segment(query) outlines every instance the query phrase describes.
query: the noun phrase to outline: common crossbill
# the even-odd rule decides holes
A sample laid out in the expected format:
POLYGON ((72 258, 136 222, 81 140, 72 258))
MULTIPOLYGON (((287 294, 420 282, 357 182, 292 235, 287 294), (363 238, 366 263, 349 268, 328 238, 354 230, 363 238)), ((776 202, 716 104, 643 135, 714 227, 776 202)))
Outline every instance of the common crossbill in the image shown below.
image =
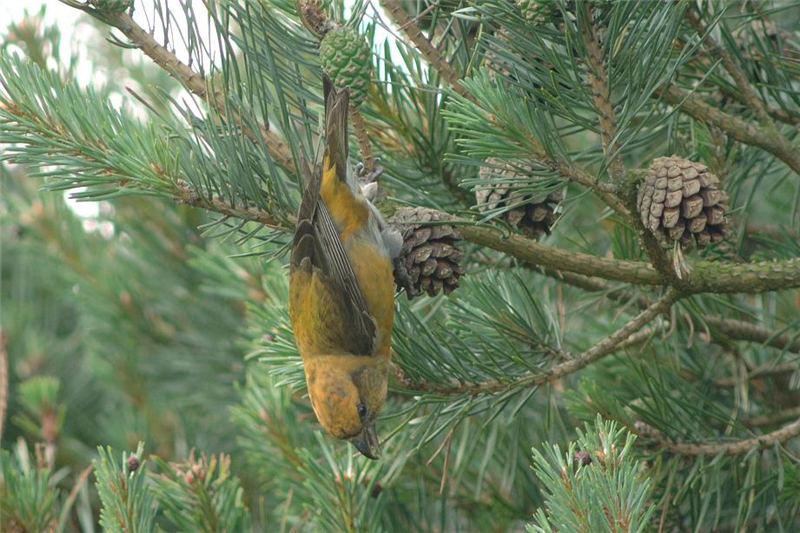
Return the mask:
POLYGON ((380 450, 375 421, 386 400, 394 310, 394 291, 392 259, 399 251, 403 241, 398 232, 386 224, 380 214, 363 193, 355 174, 348 171, 348 121, 349 95, 347 89, 338 92, 326 76, 324 83, 326 125, 322 169, 314 172, 304 168, 306 184, 298 215, 290 266, 290 314, 297 345, 303 361, 311 403, 321 425, 334 437, 349 440, 364 455, 372 459, 379 458, 380 450))

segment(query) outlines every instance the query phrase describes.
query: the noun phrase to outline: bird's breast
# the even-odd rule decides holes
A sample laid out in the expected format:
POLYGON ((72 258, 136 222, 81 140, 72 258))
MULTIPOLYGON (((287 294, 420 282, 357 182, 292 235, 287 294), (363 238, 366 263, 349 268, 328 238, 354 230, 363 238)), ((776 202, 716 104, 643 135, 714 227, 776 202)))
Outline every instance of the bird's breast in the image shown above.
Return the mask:
POLYGON ((357 279, 370 313, 377 323, 379 334, 378 352, 384 352, 389 350, 390 346, 394 312, 394 284, 392 263, 381 244, 365 236, 365 238, 353 238, 346 243, 346 249, 350 258, 357 279))

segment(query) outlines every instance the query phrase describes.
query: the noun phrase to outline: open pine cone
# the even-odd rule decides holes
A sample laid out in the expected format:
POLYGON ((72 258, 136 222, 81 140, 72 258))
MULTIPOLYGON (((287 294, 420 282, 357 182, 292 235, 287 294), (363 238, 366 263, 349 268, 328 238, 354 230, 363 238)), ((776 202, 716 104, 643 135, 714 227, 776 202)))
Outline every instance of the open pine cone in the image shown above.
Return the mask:
MULTIPOLYGON (((492 49, 490 47, 486 52, 484 58, 485 65, 489 72, 489 76, 493 80, 498 76, 502 78, 511 78, 512 75, 511 66, 492 49)), ((507 44, 511 38, 511 36, 507 30, 501 27, 496 33, 497 40, 507 44)))
POLYGON ((389 221, 399 229, 403 238, 403 245, 399 256, 395 261, 395 279, 398 289, 404 289, 409 300, 424 292, 433 297, 441 291, 448 295, 459 286, 459 279, 466 271, 457 263, 463 256, 463 252, 455 245, 461 238, 457 230, 450 224, 426 224, 442 220, 441 216, 438 212, 419 207, 399 209, 389 221))
POLYGON ((513 183, 517 178, 521 181, 528 180, 529 176, 514 167, 495 159, 490 158, 480 170, 480 179, 490 185, 478 187, 475 192, 478 208, 484 212, 504 207, 509 202, 523 204, 503 213, 502 218, 513 227, 522 230, 528 237, 537 238, 545 234, 550 234, 551 228, 558 218, 557 207, 564 197, 563 190, 555 191, 541 197, 530 196, 523 198, 514 196, 515 188, 513 183), (499 177, 503 182, 497 183, 499 177))
POLYGON ((708 172, 707 166, 674 156, 668 157, 661 157, 654 160, 644 182, 640 186, 637 197, 637 205, 643 224, 667 246, 677 241, 686 246, 695 241, 699 247, 722 241, 726 233, 726 219, 728 196, 724 190, 719 189, 719 178, 708 172))

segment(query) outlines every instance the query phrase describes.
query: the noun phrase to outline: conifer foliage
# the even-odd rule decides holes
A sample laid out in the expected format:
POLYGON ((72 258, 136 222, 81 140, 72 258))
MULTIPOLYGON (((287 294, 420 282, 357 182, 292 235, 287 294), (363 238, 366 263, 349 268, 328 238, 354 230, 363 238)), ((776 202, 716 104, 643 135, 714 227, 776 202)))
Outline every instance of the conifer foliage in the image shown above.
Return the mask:
POLYGON ((145 0, 60 0, 83 21, 71 49, 43 10, 11 23, 0 34, 0 526, 2 531, 632 531, 797 531, 800 527, 800 291, 800 7, 776 0, 747 1, 475 0, 220 0, 164 2, 145 0), (372 462, 322 434, 305 393, 304 375, 288 319, 285 262, 302 188, 301 166, 321 158, 323 71, 352 90, 350 159, 384 215, 402 230, 405 245, 396 266, 395 356, 389 398, 378 424, 385 454, 372 462))

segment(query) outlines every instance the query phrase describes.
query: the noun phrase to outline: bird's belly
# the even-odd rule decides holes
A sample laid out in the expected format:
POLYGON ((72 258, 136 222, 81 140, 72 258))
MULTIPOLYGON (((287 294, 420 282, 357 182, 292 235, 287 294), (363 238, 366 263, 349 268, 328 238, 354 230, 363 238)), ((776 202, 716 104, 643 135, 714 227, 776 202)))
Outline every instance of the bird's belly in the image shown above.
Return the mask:
POLYGON ((375 243, 354 239, 345 244, 357 279, 370 313, 376 321, 379 333, 378 346, 378 352, 387 353, 390 347, 394 312, 394 287, 393 270, 391 261, 382 249, 376 249, 375 243))

